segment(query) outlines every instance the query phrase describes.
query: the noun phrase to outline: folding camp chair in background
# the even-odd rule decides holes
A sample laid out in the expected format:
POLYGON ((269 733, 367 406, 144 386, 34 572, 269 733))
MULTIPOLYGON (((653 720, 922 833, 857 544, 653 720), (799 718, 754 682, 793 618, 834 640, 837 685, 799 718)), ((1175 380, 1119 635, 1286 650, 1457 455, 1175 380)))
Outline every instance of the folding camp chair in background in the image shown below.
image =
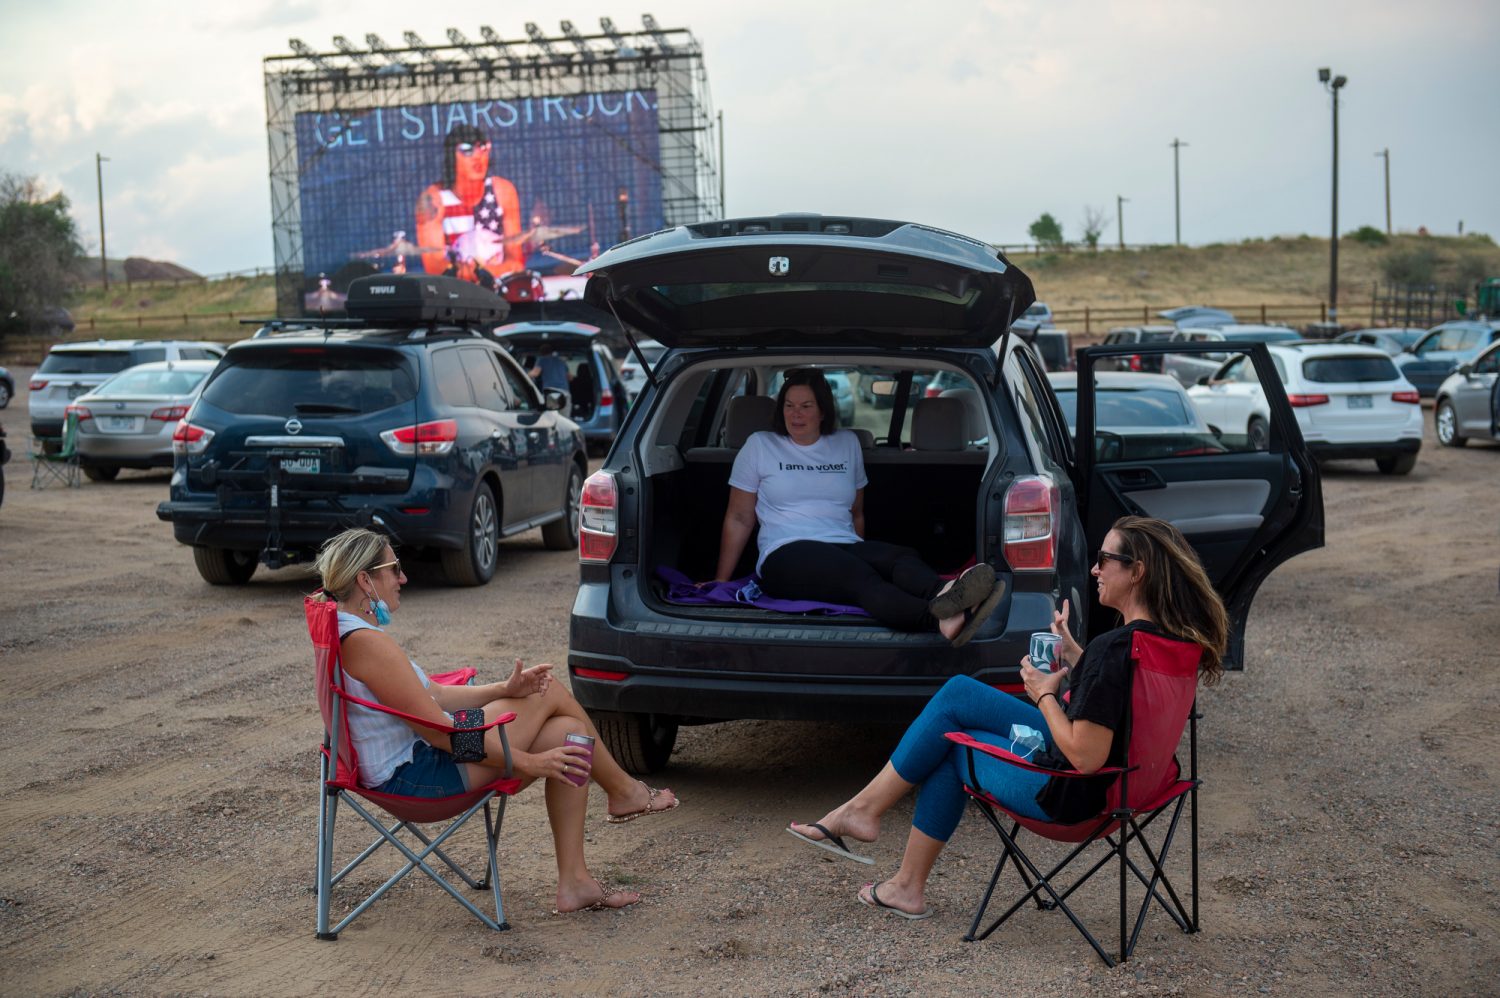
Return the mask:
MULTIPOLYGON (((510 752, 504 726, 516 716, 506 712, 484 727, 497 729, 506 758, 505 776, 463 794, 433 799, 392 795, 361 787, 357 781, 358 761, 349 733, 347 705, 356 704, 452 733, 459 729, 434 724, 353 695, 344 688, 336 603, 317 599, 316 594, 304 600, 307 623, 316 658, 316 688, 326 731, 321 753, 317 875, 317 938, 330 941, 412 870, 420 869, 486 926, 497 931, 507 929, 497 862, 497 845, 508 796, 518 791, 520 780, 511 776, 510 752), (330 929, 331 890, 386 843, 405 856, 407 863, 330 929), (466 822, 481 811, 484 815, 487 856, 486 874, 480 879, 472 878, 440 848, 466 822), (340 802, 349 807, 379 833, 375 840, 335 874, 333 868, 335 818, 340 802), (430 857, 440 860, 472 889, 492 891, 495 909, 494 918, 474 905, 428 863, 430 857), (388 826, 370 813, 355 797, 375 805, 396 820, 388 826), (430 837, 417 824, 449 821, 439 834, 430 837), (420 853, 397 837, 403 829, 418 840, 420 853)), ((461 685, 473 679, 473 668, 429 677, 445 685, 461 685)))
POLYGON ((1127 751, 1125 767, 1104 767, 1091 776, 1118 774, 1099 815, 1077 824, 1045 822, 1012 813, 984 789, 975 767, 975 752, 982 752, 1011 765, 1064 778, 1086 778, 1079 772, 1044 770, 1005 750, 980 742, 961 732, 949 732, 946 737, 966 748, 969 774, 965 789, 1001 840, 1003 848, 965 940, 985 939, 1030 900, 1040 909, 1061 909, 1109 967, 1116 963, 1067 903, 1068 897, 1113 859, 1118 859, 1119 921, 1119 961, 1130 958, 1154 899, 1186 934, 1198 931, 1198 847, 1196 701, 1197 668, 1202 652, 1198 645, 1137 631, 1132 640, 1131 686, 1124 720, 1127 751), (1191 910, 1182 903, 1164 868, 1185 807, 1190 800, 1191 910), (979 927, 1007 863, 1012 863, 1026 889, 1019 899, 981 933, 979 927), (1022 826, 1042 838, 1077 845, 1045 874, 1017 843, 1022 826), (1108 847, 1103 855, 1070 885, 1059 885, 1058 878, 1097 841, 1108 847), (1127 934, 1128 889, 1131 874, 1145 888, 1132 930, 1127 934), (1189 727, 1189 775, 1183 779, 1175 754, 1185 727, 1189 727), (1157 848, 1146 837, 1148 827, 1170 810, 1170 820, 1157 848))
POLYGON ((78 413, 69 405, 60 437, 32 437, 30 457, 32 464, 31 489, 42 489, 53 483, 75 488, 81 487, 80 466, 77 450, 78 413))

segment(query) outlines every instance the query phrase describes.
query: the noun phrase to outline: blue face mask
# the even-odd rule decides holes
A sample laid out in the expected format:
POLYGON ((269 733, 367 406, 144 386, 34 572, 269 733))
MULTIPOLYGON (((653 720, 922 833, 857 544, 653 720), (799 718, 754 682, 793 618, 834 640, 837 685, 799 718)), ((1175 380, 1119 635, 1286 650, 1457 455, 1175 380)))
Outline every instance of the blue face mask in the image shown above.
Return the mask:
POLYGON ((372 594, 367 594, 368 603, 378 626, 387 626, 391 621, 388 604, 382 599, 372 594))

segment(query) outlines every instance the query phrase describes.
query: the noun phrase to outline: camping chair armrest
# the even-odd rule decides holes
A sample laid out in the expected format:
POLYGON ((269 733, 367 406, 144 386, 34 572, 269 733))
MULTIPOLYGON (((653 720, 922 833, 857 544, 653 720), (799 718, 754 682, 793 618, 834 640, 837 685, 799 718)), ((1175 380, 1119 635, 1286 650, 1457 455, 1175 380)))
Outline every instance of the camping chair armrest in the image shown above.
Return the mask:
POLYGON ((978 740, 963 732, 947 732, 945 738, 968 749, 971 753, 976 750, 1015 767, 1052 776, 1067 778, 1080 778, 1123 773, 1127 771, 1126 767, 1102 767, 1090 773, 1083 773, 1073 769, 1055 769, 1036 765, 1009 751, 978 740))
POLYGON ((477 669, 469 666, 461 669, 430 675, 429 679, 434 683, 446 686, 457 686, 470 685, 477 675, 477 669))
POLYGON ((507 724, 515 719, 517 715, 512 711, 504 712, 485 724, 474 728, 463 729, 444 722, 435 721, 394 709, 385 705, 350 694, 341 688, 335 687, 338 696, 343 700, 394 716, 433 730, 437 730, 451 735, 464 730, 486 730, 507 724))

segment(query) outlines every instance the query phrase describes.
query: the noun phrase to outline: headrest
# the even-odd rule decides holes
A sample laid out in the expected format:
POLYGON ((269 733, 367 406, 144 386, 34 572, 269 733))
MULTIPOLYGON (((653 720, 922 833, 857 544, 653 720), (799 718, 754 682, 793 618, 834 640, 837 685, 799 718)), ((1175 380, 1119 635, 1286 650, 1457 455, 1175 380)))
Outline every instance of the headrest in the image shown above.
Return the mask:
POLYGON ((771 429, 775 410, 775 399, 768 396, 735 396, 729 400, 726 411, 724 435, 726 447, 737 449, 743 446, 751 433, 771 429))
POLYGON ((989 437, 988 425, 981 404, 980 394, 975 390, 968 388, 955 388, 942 391, 940 398, 957 398, 963 403, 965 414, 965 441, 970 443, 989 437))
POLYGON ((958 451, 966 448, 964 403, 958 398, 920 398, 913 407, 912 426, 912 444, 914 449, 922 451, 958 451))
POLYGON ((871 430, 861 427, 850 428, 859 441, 860 446, 862 450, 869 450, 875 446, 875 437, 871 430))

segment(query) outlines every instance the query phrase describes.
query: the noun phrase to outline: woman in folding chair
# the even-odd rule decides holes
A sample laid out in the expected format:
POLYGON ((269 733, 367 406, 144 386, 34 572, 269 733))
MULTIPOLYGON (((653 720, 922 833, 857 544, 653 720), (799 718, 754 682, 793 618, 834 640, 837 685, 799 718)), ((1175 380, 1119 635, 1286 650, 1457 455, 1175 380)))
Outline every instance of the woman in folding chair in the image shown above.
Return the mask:
MULTIPOLYGON (((669 789, 658 791, 629 776, 610 755, 584 711, 561 684, 552 682, 549 663, 524 669, 520 660, 506 682, 472 686, 446 686, 434 683, 383 629, 400 605, 400 592, 407 579, 386 537, 368 529, 351 529, 326 542, 315 564, 325 591, 337 601, 343 667, 350 693, 405 713, 464 728, 478 717, 452 718, 455 713, 483 711, 484 723, 508 711, 517 715, 506 727, 514 772, 523 783, 543 779, 558 868, 557 911, 626 907, 641 900, 637 893, 609 890, 593 878, 585 864, 583 845, 589 778, 601 785, 608 795, 608 823, 618 823, 676 808, 678 802, 669 789), (564 742, 569 733, 595 736, 592 763, 585 748, 564 742)), ((464 731, 454 736, 351 703, 348 729, 358 751, 360 784, 388 793, 419 797, 445 797, 494 780, 504 772, 505 758, 494 728, 464 743, 464 731)))
MULTIPOLYGON (((1032 705, 963 675, 949 680, 908 729, 887 766, 854 797, 815 823, 790 825, 791 834, 850 859, 874 862, 851 851, 847 839, 868 843, 877 837, 881 816, 917 785, 920 789, 901 867, 890 880, 866 885, 857 893, 861 903, 907 918, 928 918, 924 887, 939 854, 957 826, 968 799, 962 786, 968 777, 966 752, 944 735, 961 730, 977 740, 1012 751, 1012 724, 1041 731, 1046 745, 1029 761, 1039 766, 1090 773, 1124 763, 1127 745, 1122 722, 1128 704, 1131 637, 1138 629, 1200 645, 1199 677, 1208 684, 1217 681, 1228 634, 1227 614, 1193 549, 1174 526, 1156 519, 1123 516, 1110 530, 1092 568, 1101 604, 1119 611, 1123 625, 1092 640, 1086 651, 1070 636, 1068 602, 1055 614, 1051 630, 1062 639, 1057 670, 1049 674, 1032 668, 1029 654, 1022 661, 1022 677, 1032 705), (1071 678, 1067 704, 1058 696, 1065 675, 1071 678)), ((1099 813, 1114 775, 1067 780, 1007 765, 976 752, 978 772, 987 791, 1015 813, 1045 821, 1079 822, 1099 813)))

